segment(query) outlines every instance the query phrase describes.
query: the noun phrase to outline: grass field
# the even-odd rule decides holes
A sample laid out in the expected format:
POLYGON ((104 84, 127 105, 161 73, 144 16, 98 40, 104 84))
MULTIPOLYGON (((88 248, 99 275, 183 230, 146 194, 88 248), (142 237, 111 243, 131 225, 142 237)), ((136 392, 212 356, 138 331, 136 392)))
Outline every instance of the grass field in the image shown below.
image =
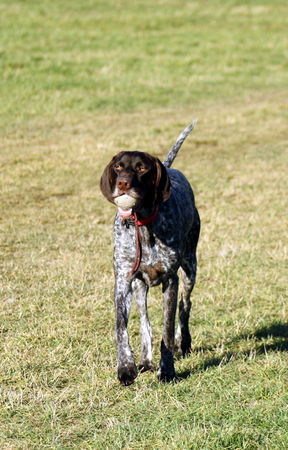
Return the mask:
MULTIPOLYGON (((288 5, 284 0, 209 0, 205 2, 168 0, 110 1, 99 0, 71 1, 2 0, 0 7, 1 21, 0 56, 2 79, 0 86, 1 181, 0 364, 0 449, 91 449, 288 449, 288 429, 287 197, 288 187, 287 167, 288 5), (202 222, 202 231, 198 253, 199 267, 197 284, 194 291, 191 323, 194 351, 188 358, 176 360, 176 370, 181 381, 176 384, 159 384, 155 373, 146 373, 138 377, 134 385, 120 388, 115 373, 112 252, 112 227, 114 208, 101 196, 98 185, 101 173, 111 156, 123 149, 147 151, 162 158, 181 130, 194 118, 198 118, 198 125, 185 143, 174 165, 185 173, 193 185, 202 222)), ((150 291, 149 306, 154 335, 154 359, 158 362, 162 322, 161 291, 157 288, 150 291)), ((137 358, 140 346, 138 315, 134 307, 130 321, 130 334, 137 358)))

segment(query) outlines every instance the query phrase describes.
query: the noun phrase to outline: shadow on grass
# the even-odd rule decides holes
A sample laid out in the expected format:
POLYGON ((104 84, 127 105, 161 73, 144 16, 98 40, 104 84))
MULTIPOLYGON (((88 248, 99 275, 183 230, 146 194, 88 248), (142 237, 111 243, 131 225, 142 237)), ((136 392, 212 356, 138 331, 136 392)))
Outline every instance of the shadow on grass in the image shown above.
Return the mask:
MULTIPOLYGON (((195 368, 178 373, 178 379, 185 379, 194 373, 200 371, 204 371, 213 367, 219 367, 228 364, 230 361, 241 358, 249 358, 275 351, 286 352, 288 351, 288 323, 281 323, 277 322, 272 324, 268 327, 264 327, 254 331, 254 332, 236 336, 226 343, 227 347, 237 342, 246 341, 251 347, 244 351, 230 351, 228 350, 224 352, 219 356, 211 357, 205 359, 204 362, 195 368), (270 339, 269 344, 262 341, 266 339, 270 339)), ((208 347, 199 347, 193 350, 195 352, 204 354, 206 352, 214 352, 216 347, 210 346, 208 347)))

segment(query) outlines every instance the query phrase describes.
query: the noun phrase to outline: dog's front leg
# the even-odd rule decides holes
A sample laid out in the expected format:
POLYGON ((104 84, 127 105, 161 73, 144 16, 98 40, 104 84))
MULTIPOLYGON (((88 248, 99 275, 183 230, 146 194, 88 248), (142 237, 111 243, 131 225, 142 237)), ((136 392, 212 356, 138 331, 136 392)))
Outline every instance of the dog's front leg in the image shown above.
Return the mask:
POLYGON ((158 374, 160 381, 168 382, 173 380, 176 378, 174 366, 174 349, 175 327, 175 317, 177 306, 178 285, 179 283, 177 273, 168 279, 163 285, 163 306, 164 310, 163 319, 163 335, 161 343, 161 355, 160 366, 158 374))
POLYGON ((124 385, 128 385, 132 384, 137 375, 137 369, 135 364, 133 354, 129 342, 129 338, 127 328, 132 298, 131 283, 128 282, 118 277, 115 284, 115 298, 116 320, 116 336, 118 355, 118 380, 124 385))

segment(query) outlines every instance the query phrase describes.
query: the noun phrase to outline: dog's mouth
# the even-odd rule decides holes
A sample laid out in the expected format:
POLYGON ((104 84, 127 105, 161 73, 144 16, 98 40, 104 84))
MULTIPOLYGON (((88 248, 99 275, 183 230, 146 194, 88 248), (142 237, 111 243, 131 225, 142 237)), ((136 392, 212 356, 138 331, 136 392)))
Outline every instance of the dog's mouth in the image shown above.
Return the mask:
POLYGON ((136 191, 134 188, 131 188, 127 190, 122 190, 118 188, 116 188, 113 193, 112 195, 113 199, 120 197, 124 195, 126 195, 133 198, 137 200, 141 198, 141 194, 137 192, 136 191))
POLYGON ((129 194, 124 193, 116 197, 114 197, 114 202, 116 206, 122 210, 131 210, 136 204, 138 199, 133 196, 129 194))

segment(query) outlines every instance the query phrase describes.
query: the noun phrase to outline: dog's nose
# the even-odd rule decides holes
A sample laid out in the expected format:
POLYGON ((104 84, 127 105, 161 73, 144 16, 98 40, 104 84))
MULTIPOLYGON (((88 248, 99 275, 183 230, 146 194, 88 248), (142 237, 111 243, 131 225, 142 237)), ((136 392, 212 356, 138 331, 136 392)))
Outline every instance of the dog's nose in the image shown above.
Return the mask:
POLYGON ((129 191, 127 190, 131 189, 131 182, 127 180, 123 179, 118 181, 118 188, 122 191, 129 191))

